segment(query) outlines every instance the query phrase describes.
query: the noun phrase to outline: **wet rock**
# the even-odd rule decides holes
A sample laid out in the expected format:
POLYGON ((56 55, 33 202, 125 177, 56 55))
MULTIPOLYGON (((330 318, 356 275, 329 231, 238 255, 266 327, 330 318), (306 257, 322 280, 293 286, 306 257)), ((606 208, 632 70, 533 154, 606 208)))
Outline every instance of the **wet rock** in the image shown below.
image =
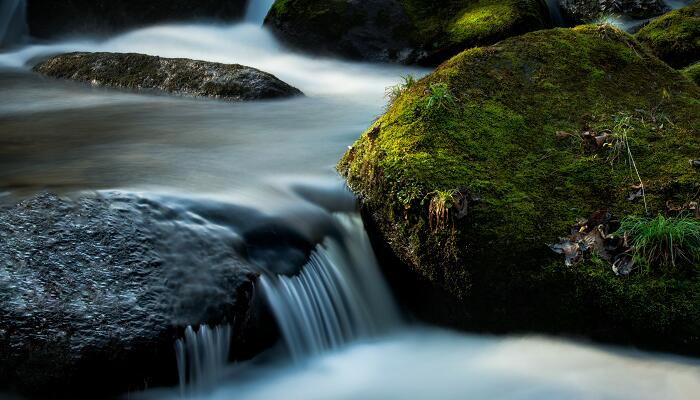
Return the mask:
POLYGON ((40 38, 48 38, 72 35, 107 34, 126 29, 166 22, 200 20, 235 20, 243 16, 247 0, 120 0, 64 0, 58 1, 36 0, 27 0, 27 18, 31 35, 40 38))
POLYGON ((50 77, 85 82, 95 86, 141 90, 155 90, 180 95, 218 98, 232 100, 251 100, 281 98, 302 95, 301 91, 285 83, 268 73, 249 67, 236 64, 224 64, 186 59, 174 59, 131 53, 68 53, 49 58, 34 67, 35 71, 50 77))
POLYGON ((646 19, 660 15, 666 11, 668 11, 668 7, 663 0, 558 0, 564 14, 570 19, 576 22, 591 22, 605 16, 612 15, 624 16, 636 19, 646 19))
POLYGON ((464 49, 478 45, 490 44, 507 37, 546 27, 551 23, 547 8, 541 0, 482 1, 478 2, 443 0, 428 2, 421 0, 277 0, 266 19, 265 24, 270 27, 277 37, 287 44, 308 52, 343 56, 348 58, 386 62, 437 64, 464 49))
POLYGON ((257 274, 234 250, 239 239, 232 232, 193 216, 136 196, 116 194, 83 196, 73 201, 43 194, 0 210, 0 390, 13 389, 47 398, 81 397, 93 392, 103 395, 178 382, 174 344, 188 325, 211 324, 229 324, 232 328, 234 345, 231 356, 235 358, 252 356, 267 344, 269 337, 258 325, 261 319, 254 305, 253 282, 257 274))

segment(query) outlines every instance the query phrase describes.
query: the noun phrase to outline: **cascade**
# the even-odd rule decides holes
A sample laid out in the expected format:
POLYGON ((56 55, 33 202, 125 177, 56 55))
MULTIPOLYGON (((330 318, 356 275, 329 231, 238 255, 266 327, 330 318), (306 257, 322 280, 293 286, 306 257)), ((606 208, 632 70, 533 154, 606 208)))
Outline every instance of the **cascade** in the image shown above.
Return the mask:
POLYGON ((28 28, 26 20, 26 0, 3 0, 0 4, 0 48, 8 47, 12 45, 22 43, 28 36, 28 28))
POLYGON ((279 326, 286 344, 293 358, 298 359, 330 350, 355 339, 376 335, 400 324, 400 318, 396 305, 382 276, 360 217, 356 215, 336 214, 334 218, 341 232, 340 237, 329 237, 314 250, 308 263, 297 276, 263 275, 260 280, 262 291, 270 306, 279 326))
POLYGON ((245 22, 253 23, 261 25, 268 13, 274 3, 274 0, 249 0, 245 16, 245 22))
POLYGON ((192 326, 186 327, 184 338, 177 340, 176 345, 176 353, 181 393, 184 394, 189 391, 196 391, 210 386, 216 382, 228 360, 231 336, 231 329, 229 325, 224 325, 211 328, 206 325, 201 325, 196 332, 192 326))

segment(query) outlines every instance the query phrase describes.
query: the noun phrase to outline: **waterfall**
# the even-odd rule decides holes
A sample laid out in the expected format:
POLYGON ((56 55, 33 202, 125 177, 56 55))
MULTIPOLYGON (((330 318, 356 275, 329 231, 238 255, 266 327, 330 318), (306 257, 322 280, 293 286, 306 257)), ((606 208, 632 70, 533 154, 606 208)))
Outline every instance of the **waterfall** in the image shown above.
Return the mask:
POLYGON ((559 0, 546 0, 547 5, 552 22, 555 27, 566 27, 566 23, 563 17, 560 6, 559 0))
POLYGON ((185 337, 176 341, 176 352, 181 394, 185 395, 186 391, 196 391, 210 386, 215 383, 226 365, 228 360, 231 336, 231 327, 226 325, 213 328, 203 325, 196 331, 190 326, 185 329, 185 337))
POLYGON ((8 47, 15 44, 21 43, 28 35, 28 28, 26 18, 26 0, 2 0, 0 3, 0 48, 8 47))
POLYGON ((293 358, 299 359, 335 348, 352 340, 381 333, 401 323, 398 311, 380 271, 360 217, 356 215, 335 214, 335 220, 341 232, 340 238, 328 238, 316 248, 300 274, 294 277, 265 275, 260 278, 260 284, 282 333, 285 342, 293 358))
POLYGON ((255 23, 261 25, 275 1, 276 0, 249 0, 245 16, 245 22, 255 23))

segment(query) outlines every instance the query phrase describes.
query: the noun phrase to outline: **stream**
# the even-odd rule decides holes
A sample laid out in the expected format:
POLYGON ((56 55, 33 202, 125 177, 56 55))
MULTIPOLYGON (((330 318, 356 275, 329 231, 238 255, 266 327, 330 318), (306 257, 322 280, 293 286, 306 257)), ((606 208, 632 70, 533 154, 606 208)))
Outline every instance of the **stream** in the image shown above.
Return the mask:
MULTIPOLYGON (((352 197, 335 171, 335 162, 386 106, 385 88, 399 82, 403 74, 424 75, 430 71, 412 67, 355 63, 307 56, 287 50, 260 24, 272 1, 250 3, 244 22, 233 24, 170 24, 139 29, 104 40, 78 36, 51 43, 27 41, 22 29, 8 23, 1 37, 9 41, 11 29, 14 44, 0 51, 0 202, 47 190, 63 194, 94 190, 129 193, 192 209, 213 200, 227 212, 251 208, 308 234, 316 246, 298 276, 278 275, 267 269, 258 283, 284 336, 278 346, 248 362, 228 364, 230 327, 191 327, 177 346, 181 386, 128 394, 128 398, 157 399, 403 399, 683 399, 700 392, 700 360, 539 336, 494 337, 453 332, 411 322, 396 303, 383 279, 352 197), (303 91, 307 96, 287 100, 241 103, 119 91, 48 79, 31 72, 32 63, 44 56, 69 51, 131 52, 247 65, 267 71, 303 91)), ((239 214, 227 228, 234 233, 247 217, 239 214)))

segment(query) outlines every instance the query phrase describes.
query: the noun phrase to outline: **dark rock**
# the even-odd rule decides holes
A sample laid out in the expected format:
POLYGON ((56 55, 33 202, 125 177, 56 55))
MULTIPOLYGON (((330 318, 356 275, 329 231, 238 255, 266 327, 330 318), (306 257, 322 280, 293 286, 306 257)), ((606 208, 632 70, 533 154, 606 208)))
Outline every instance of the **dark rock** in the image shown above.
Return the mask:
POLYGON ((592 22, 604 16, 611 15, 625 16, 635 19, 645 19, 654 17, 660 15, 669 9, 663 0, 558 0, 564 14, 571 20, 577 22, 592 22))
POLYGON ((436 64, 469 47, 494 43, 507 37, 543 28, 549 25, 550 20, 546 5, 541 0, 471 1, 435 0, 431 1, 417 0, 277 0, 264 22, 283 42, 305 51, 322 54, 338 55, 349 58, 385 62, 436 64))
POLYGON ((67 79, 85 82, 95 85, 116 88, 156 90, 180 95, 222 98, 232 100, 245 100, 268 99, 302 95, 301 91, 285 83, 268 73, 249 67, 236 64, 224 64, 186 59, 174 59, 131 53, 69 53, 52 57, 34 67, 35 71, 54 78, 67 79))
POLYGON ((257 273, 234 252, 238 236, 217 226, 146 199, 119 194, 84 196, 76 200, 61 199, 45 193, 0 211, 0 392, 8 389, 38 395, 42 398, 89 397, 91 393, 99 393, 98 397, 161 384, 176 384, 177 376, 174 342, 188 325, 211 324, 230 324, 233 332, 232 358, 245 358, 256 354, 274 338, 269 331, 258 326, 265 318, 254 308, 253 283, 257 273))
POLYGON ((31 35, 40 38, 47 38, 70 35, 87 34, 107 34, 122 30, 156 23, 192 20, 235 20, 242 16, 248 0, 117 0, 27 0, 27 17, 31 35))

